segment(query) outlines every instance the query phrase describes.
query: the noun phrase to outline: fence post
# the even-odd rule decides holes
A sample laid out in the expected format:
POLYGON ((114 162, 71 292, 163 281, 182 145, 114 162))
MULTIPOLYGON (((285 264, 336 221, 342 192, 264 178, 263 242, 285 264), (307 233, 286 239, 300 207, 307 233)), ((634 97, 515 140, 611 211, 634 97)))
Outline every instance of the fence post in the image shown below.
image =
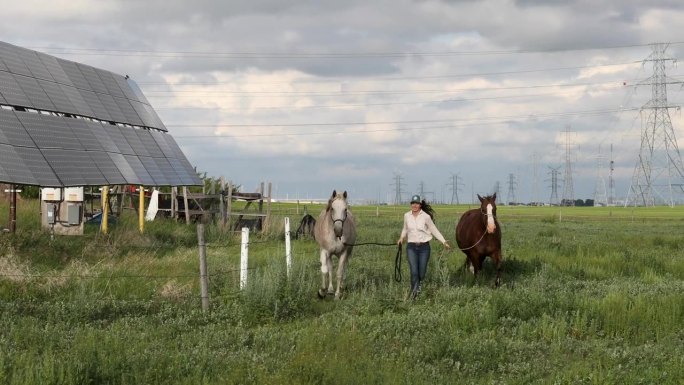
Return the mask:
POLYGON ((242 230, 241 251, 240 266, 240 289, 242 289, 246 286, 247 282, 248 255, 249 233, 249 227, 243 227, 242 230))
POLYGON ((200 280, 201 296, 202 310, 207 311, 209 307, 208 286, 207 264, 206 257, 206 246, 204 236, 204 228, 203 224, 198 224, 197 227, 198 244, 199 248, 200 268, 200 280))
POLYGON ((285 240, 286 262, 286 268, 287 276, 289 279, 292 263, 291 244, 290 221, 289 217, 285 217, 285 240))

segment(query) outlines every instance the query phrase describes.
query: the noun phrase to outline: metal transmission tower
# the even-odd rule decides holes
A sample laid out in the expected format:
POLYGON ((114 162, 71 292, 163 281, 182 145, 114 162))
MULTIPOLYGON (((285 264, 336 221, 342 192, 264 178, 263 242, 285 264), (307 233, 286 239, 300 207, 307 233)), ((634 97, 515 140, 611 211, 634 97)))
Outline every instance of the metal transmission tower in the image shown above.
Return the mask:
POLYGON ((395 204, 399 205, 400 204, 402 203, 402 196, 403 192, 402 187, 406 185, 402 182, 402 176, 399 174, 395 173, 394 178, 394 182, 390 185, 395 187, 395 204))
POLYGON ((539 184, 539 154, 536 150, 532 155, 533 161, 532 166, 533 170, 532 171, 533 177, 531 197, 532 203, 533 201, 536 205, 539 201, 540 203, 538 190, 539 184))
POLYGON ((563 177, 563 193, 561 203, 562 205, 575 206, 574 191, 574 185, 572 177, 572 168, 571 149, 572 145, 570 141, 570 127, 566 125, 565 134, 565 165, 563 177))
POLYGON ((496 181, 493 187, 493 194, 497 194, 495 195, 500 196, 500 181, 496 181))
POLYGON ((458 193, 460 189, 459 187, 464 184, 459 182, 459 178, 458 174, 452 173, 452 175, 450 179, 450 183, 447 185, 449 186, 452 193, 451 200, 451 204, 460 204, 458 193))
POLYGON ((425 183, 422 181, 421 181, 418 188, 421 199, 426 199, 424 200, 429 201, 429 199, 427 199, 426 195, 432 195, 433 199, 431 200, 434 201, 436 200, 434 192, 426 191, 425 190, 425 183))
POLYGON ((516 204, 517 203, 516 194, 516 188, 517 182, 514 174, 510 172, 508 182, 507 181, 508 186, 507 201, 506 200, 507 204, 512 205, 516 204))
POLYGON ((611 146, 610 156, 609 177, 609 186, 608 205, 610 206, 615 204, 615 188, 614 175, 613 177, 614 171, 613 146, 612 143, 611 146))
POLYGON ((549 200, 549 204, 554 205, 559 205, 558 195, 558 191, 559 183, 558 178, 560 166, 555 168, 549 166, 550 171, 551 175, 551 195, 549 200))
POLYGON ((599 153, 596 157, 597 161, 597 165, 596 182, 594 192, 594 206, 607 206, 608 200, 604 175, 604 168, 605 156, 601 152, 601 148, 599 144, 599 153))
POLYGON ((664 56, 668 43, 658 43, 652 45, 653 51, 649 57, 644 60, 653 62, 653 75, 640 84, 651 84, 652 98, 641 108, 642 122, 644 114, 648 110, 648 116, 642 128, 640 151, 625 205, 634 205, 653 206, 657 204, 666 204, 674 207, 676 202, 680 202, 684 192, 684 168, 668 110, 677 106, 668 104, 667 97, 667 84, 677 84, 683 82, 669 79, 665 72, 665 62, 676 60, 664 56))

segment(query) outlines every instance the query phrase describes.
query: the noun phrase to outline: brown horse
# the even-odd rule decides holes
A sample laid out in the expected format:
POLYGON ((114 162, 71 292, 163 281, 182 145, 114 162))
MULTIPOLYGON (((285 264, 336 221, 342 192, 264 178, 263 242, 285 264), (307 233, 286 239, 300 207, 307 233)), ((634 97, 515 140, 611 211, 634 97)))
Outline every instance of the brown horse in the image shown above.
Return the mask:
POLYGON ((336 299, 340 299, 344 285, 344 280, 348 261, 351 257, 356 237, 355 222, 352 214, 347 205, 347 192, 340 194, 334 190, 326 208, 322 211, 314 226, 314 236, 320 247, 321 274, 322 282, 317 295, 322 299, 328 294, 333 294, 333 270, 332 255, 338 256, 337 281, 337 287, 334 293, 336 299))
POLYGON ((465 267, 469 267, 471 272, 476 276, 482 267, 485 257, 490 256, 495 263, 497 272, 496 275, 495 286, 500 287, 501 259, 501 230, 496 217, 496 193, 492 195, 484 197, 477 195, 481 203, 480 208, 466 211, 461 217, 456 228, 456 238, 458 246, 464 253, 466 257, 465 267))

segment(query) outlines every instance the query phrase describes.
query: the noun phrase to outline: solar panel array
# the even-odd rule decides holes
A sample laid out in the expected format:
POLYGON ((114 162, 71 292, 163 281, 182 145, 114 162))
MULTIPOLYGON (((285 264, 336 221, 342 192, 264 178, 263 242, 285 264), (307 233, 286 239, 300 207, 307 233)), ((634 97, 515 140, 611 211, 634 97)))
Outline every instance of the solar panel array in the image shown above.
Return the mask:
POLYGON ((185 156, 135 82, 128 78, 111 72, 0 42, 0 182, 50 187, 127 184, 159 186, 197 185, 202 182, 185 156))

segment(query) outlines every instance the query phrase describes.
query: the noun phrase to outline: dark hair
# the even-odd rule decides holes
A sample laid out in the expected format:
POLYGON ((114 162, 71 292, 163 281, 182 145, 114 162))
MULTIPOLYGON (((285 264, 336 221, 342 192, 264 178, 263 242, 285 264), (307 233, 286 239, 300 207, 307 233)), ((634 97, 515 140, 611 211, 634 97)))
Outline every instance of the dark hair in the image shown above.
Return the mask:
POLYGON ((421 202, 421 210, 428 214, 433 221, 434 221, 434 217, 435 213, 431 206, 423 199, 421 202))

